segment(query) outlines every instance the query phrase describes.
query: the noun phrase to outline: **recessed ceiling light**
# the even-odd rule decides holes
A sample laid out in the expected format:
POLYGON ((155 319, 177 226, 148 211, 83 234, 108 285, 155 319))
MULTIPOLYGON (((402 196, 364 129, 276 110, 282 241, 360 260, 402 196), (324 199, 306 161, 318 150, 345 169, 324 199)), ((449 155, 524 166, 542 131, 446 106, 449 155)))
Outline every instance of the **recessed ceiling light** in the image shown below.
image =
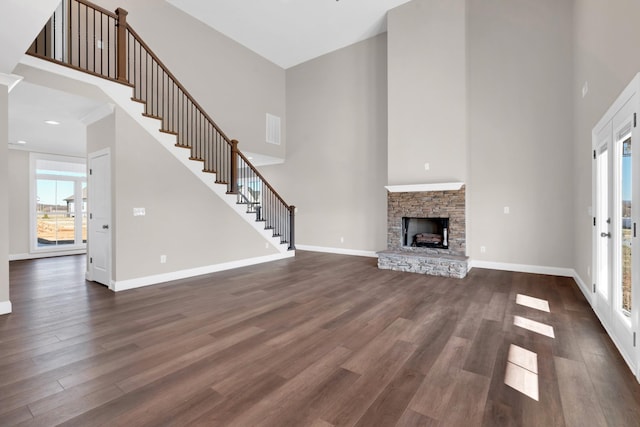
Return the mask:
POLYGON ((46 120, 45 123, 51 125, 59 125, 60 123, 60 122, 53 120, 46 120))
POLYGON ((27 142, 23 140, 19 140, 18 139, 17 144, 23 145, 27 144, 27 142))

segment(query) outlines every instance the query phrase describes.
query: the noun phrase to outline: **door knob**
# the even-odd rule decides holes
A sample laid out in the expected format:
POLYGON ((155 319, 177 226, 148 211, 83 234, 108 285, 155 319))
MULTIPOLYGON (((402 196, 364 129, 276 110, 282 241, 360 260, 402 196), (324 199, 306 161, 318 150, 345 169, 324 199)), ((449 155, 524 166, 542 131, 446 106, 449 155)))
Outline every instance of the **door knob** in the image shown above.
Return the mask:
POLYGON ((105 230, 109 229, 109 226, 105 224, 105 225, 102 226, 102 229, 106 229, 105 230))
POLYGON ((606 232, 601 232, 601 237, 604 237, 611 238, 611 234, 610 232, 604 233, 606 232))

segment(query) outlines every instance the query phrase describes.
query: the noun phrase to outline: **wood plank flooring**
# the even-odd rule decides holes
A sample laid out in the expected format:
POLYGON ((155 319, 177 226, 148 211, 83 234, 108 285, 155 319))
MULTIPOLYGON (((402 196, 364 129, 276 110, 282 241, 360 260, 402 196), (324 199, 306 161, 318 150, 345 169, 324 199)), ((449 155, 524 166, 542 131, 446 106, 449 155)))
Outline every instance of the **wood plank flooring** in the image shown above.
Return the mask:
POLYGON ((15 313, 0 317, 0 426, 310 426, 321 427, 354 426, 640 426, 640 388, 572 279, 546 276, 475 269, 463 281, 376 269, 375 259, 298 251, 296 258, 114 294, 102 286, 84 281, 85 258, 81 256, 11 262, 11 298, 15 313), (554 338, 514 325, 514 315, 553 327, 554 338), (508 364, 513 370, 512 382, 524 381, 522 390, 537 386, 538 401, 504 383, 508 364), (548 301, 550 313, 515 303, 519 294, 548 301), (513 345, 525 350, 528 362, 514 360, 513 345))

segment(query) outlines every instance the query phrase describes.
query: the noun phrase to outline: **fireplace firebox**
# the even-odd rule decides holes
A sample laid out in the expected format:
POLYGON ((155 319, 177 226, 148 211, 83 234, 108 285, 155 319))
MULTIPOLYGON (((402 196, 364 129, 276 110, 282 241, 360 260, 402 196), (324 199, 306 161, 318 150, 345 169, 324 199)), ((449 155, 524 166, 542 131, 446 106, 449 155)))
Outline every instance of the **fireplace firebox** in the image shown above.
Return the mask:
POLYGON ((402 243, 404 247, 419 247, 447 249, 449 246, 448 238, 449 234, 449 218, 426 218, 402 217, 402 243))

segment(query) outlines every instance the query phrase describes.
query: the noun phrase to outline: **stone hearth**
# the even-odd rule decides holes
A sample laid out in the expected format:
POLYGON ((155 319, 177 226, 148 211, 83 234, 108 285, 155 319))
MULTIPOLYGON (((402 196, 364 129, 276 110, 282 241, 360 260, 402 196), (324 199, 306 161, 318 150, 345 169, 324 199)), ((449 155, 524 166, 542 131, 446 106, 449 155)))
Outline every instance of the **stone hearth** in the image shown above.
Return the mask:
POLYGON ((460 183, 392 187, 388 187, 388 249, 378 253, 378 268, 457 278, 462 278, 466 276, 468 268, 468 258, 466 254, 465 198, 465 186, 460 183), (429 218, 448 218, 448 248, 419 247, 404 245, 406 230, 402 230, 404 217, 429 218))

